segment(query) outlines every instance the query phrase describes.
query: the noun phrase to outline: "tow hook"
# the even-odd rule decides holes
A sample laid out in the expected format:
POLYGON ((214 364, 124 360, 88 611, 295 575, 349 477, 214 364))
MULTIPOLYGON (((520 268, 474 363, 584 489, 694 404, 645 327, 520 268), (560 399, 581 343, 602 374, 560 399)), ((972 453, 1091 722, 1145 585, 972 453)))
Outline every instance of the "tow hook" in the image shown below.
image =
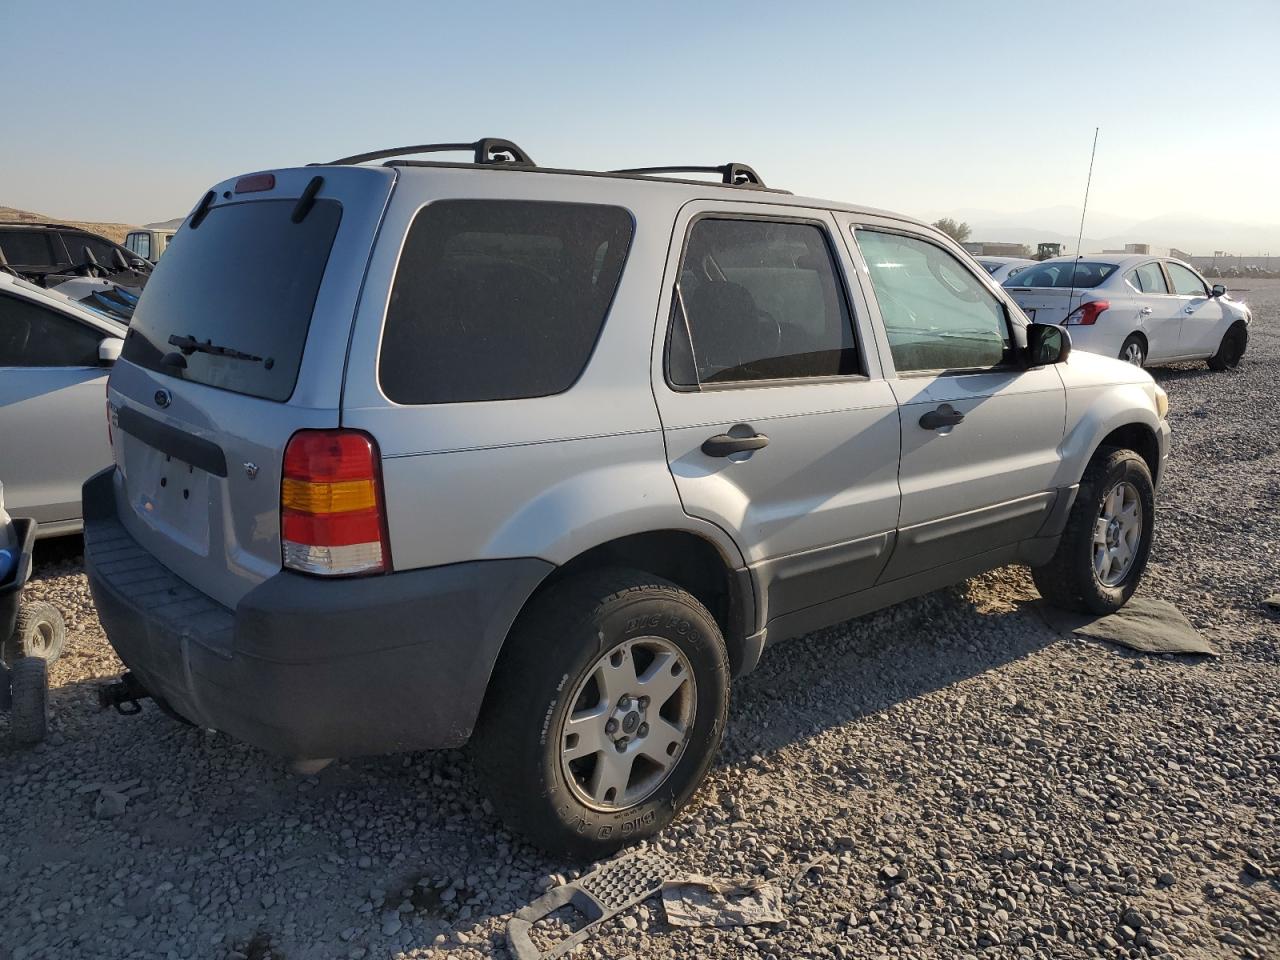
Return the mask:
POLYGON ((101 684, 98 688, 98 700, 101 710, 113 707, 122 715, 135 715, 141 712, 141 701, 151 696, 131 672, 126 672, 117 681, 101 684))

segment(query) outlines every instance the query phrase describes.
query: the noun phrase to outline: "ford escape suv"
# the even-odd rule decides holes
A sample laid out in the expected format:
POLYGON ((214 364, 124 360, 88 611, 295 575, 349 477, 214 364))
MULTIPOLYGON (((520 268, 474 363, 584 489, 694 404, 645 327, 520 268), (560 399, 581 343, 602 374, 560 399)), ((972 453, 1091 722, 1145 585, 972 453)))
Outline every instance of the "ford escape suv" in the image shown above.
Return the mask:
POLYGON ((1144 371, 1116 360, 1072 352, 1064 329, 1028 323, 1012 299, 945 235, 895 214, 771 191, 748 166, 588 172, 538 168, 514 143, 488 140, 465 163, 402 159, 460 145, 420 146, 228 179, 205 194, 154 271, 109 382, 107 411, 116 464, 84 485, 87 568, 105 632, 130 671, 120 700, 149 695, 171 713, 290 758, 314 760, 469 744, 495 807, 512 827, 551 851, 593 858, 660 829, 690 797, 711 765, 725 726, 731 677, 752 670, 764 647, 1010 563, 1030 564, 1041 592, 1056 604, 1100 612, 1119 608, 1135 590, 1151 548, 1155 493, 1168 453, 1167 397, 1144 371))

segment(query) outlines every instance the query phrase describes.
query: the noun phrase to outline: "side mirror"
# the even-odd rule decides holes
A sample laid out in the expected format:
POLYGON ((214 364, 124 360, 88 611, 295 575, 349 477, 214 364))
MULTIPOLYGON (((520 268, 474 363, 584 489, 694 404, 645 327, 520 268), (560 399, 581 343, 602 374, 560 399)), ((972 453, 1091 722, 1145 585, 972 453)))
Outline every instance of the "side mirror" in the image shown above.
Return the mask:
POLYGON ((108 366, 114 364, 120 357, 124 343, 123 339, 115 337, 106 337, 100 342, 98 350, 98 358, 101 365, 108 366))
POLYGON ((1067 359, 1071 351, 1071 338, 1066 329, 1055 325, 1032 322, 1027 328, 1027 339, 1026 358, 1028 367, 1033 367, 1059 363, 1067 359))
POLYGON ((1225 285, 1221 284, 1214 284, 1211 291, 1213 297, 1216 298, 1224 296, 1227 293, 1225 285))

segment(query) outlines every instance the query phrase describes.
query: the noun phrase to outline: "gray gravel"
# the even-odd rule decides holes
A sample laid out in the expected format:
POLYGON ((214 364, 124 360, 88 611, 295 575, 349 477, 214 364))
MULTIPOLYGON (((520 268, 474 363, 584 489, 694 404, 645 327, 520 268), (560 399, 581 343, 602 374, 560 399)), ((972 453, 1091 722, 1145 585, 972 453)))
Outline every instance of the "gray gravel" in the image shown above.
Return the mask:
MULTIPOLYGON (((787 891, 785 926, 722 931, 670 929, 655 899, 608 927, 579 954, 601 957, 1093 957, 1275 957, 1280 949, 1280 617, 1259 605, 1280 579, 1280 282, 1236 281, 1258 316, 1245 366, 1232 375, 1211 374, 1200 364, 1156 372, 1171 397, 1175 444, 1145 593, 1173 601, 1224 654, 1220 659, 1149 657, 1094 642, 1056 637, 1026 601, 1035 596, 1026 571, 1012 568, 772 650, 737 690, 723 758, 691 808, 659 841, 682 869, 725 878, 770 877, 787 891)), ((0 958, 501 956, 509 913, 575 872, 505 835, 476 790, 464 752, 343 762, 312 778, 290 775, 279 762, 227 738, 181 727, 151 708, 135 719, 94 712, 93 682, 120 669, 97 624, 77 560, 46 552, 28 595, 57 602, 70 624, 69 653, 53 668, 53 736, 37 751, 15 752, 0 721, 0 958)))

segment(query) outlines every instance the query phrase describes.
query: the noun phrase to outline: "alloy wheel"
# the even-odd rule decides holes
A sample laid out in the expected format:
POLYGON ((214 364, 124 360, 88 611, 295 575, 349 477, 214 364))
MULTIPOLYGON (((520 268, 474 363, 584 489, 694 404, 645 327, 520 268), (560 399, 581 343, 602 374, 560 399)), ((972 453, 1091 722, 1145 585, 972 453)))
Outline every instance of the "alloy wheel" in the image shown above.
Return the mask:
POLYGON ((661 637, 642 637, 624 642, 601 655, 575 690, 558 736, 562 771, 571 790, 585 805, 604 810, 627 808, 646 800, 663 785, 685 751, 693 725, 696 706, 696 683, 688 658, 675 644, 661 637))
POLYGON ((1114 486, 1103 499, 1100 514, 1096 521, 1093 540, 1095 575, 1104 587, 1114 587, 1122 583, 1132 568, 1139 551, 1143 530, 1143 508, 1137 488, 1129 481, 1122 481, 1114 486))

